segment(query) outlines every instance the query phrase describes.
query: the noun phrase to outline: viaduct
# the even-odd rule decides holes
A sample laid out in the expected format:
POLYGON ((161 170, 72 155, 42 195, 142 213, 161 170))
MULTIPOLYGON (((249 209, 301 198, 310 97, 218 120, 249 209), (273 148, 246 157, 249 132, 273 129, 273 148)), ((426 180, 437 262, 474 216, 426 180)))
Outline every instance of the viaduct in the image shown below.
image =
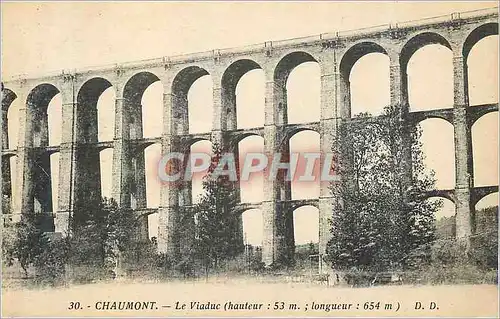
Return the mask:
MULTIPOLYGON (((4 212, 4 220, 18 220, 21 213, 33 211, 47 215, 48 231, 67 232, 69 216, 73 213, 75 200, 100 195, 99 151, 108 148, 113 148, 113 175, 112 196, 120 206, 133 209, 141 221, 139 236, 147 236, 147 214, 159 213, 158 251, 177 254, 180 244, 177 232, 180 208, 191 204, 191 187, 188 182, 161 187, 160 206, 154 209, 146 208, 144 148, 155 143, 160 143, 162 152, 189 152, 190 145, 199 140, 219 141, 224 147, 237 153, 237 144, 245 137, 254 135, 263 137, 265 154, 289 152, 288 139, 299 131, 310 130, 320 133, 320 148, 322 153, 329 153, 336 140, 340 125, 348 125, 351 118, 349 74, 355 62, 366 54, 377 52, 388 56, 390 63, 390 101, 405 106, 407 125, 415 125, 426 118, 442 118, 454 126, 456 185, 454 189, 433 191, 429 196, 444 197, 454 201, 456 209, 456 236, 466 240, 475 233, 474 218, 475 204, 483 197, 498 190, 498 186, 474 187, 471 127, 477 119, 490 112, 498 111, 498 103, 469 106, 467 57, 472 47, 484 37, 498 34, 498 13, 496 8, 454 14, 440 17, 363 29, 260 44, 241 48, 219 50, 143 61, 36 77, 15 78, 2 82, 2 200, 11 202, 11 212, 4 212), (407 65, 413 53, 427 44, 440 44, 453 52, 454 107, 416 112, 409 112, 407 65), (287 124, 286 80, 291 71, 299 64, 310 61, 318 62, 321 74, 321 109, 319 122, 300 124, 287 124), (237 129, 235 88, 240 78, 252 69, 262 69, 265 75, 265 125, 250 129, 237 129), (213 100, 212 131, 201 134, 189 134, 187 93, 194 81, 209 73, 213 81, 213 100), (143 138, 141 97, 148 86, 159 80, 163 87, 163 133, 155 138, 143 138), (109 141, 97 142, 97 102, 101 92, 112 86, 116 94, 114 139, 109 141), (52 98, 60 92, 62 100, 61 144, 57 146, 48 146, 48 124, 47 107, 52 98), (14 99, 20 99, 18 145, 15 149, 8 146, 7 111, 14 99), (50 169, 50 155, 59 151, 58 211, 52 212, 50 169), (14 155, 17 160, 16 189, 11 189, 9 159, 14 155)), ((319 250, 324 253, 329 237, 328 219, 332 212, 334 199, 327 184, 320 184, 320 198, 313 200, 291 200, 290 183, 265 180, 264 197, 261 203, 241 203, 239 211, 259 207, 263 213, 263 262, 270 264, 287 256, 293 243, 293 209, 305 205, 313 205, 319 209, 319 250)))

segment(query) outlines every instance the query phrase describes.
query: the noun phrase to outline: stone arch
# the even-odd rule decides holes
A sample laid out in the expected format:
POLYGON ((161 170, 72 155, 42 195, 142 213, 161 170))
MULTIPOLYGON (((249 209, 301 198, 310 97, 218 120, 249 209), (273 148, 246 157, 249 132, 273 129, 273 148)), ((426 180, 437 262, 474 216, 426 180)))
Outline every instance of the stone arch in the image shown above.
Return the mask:
POLYGON ((387 51, 379 44, 372 42, 359 42, 359 43, 352 45, 343 55, 341 59, 339 68, 343 79, 348 82, 351 71, 356 62, 364 56, 368 54, 375 53, 380 53, 386 55, 388 55, 387 51))
POLYGON ((498 111, 495 111, 482 116, 472 125, 471 130, 472 157, 473 157, 472 164, 473 168, 474 186, 483 186, 498 185, 498 111))
POLYGON ((436 194, 433 196, 426 199, 429 201, 437 201, 441 202, 441 206, 438 210, 435 215, 436 235, 437 239, 444 239, 455 238, 456 234, 455 204, 454 201, 447 196, 443 194, 436 194))
POLYGON ((319 131, 314 128, 308 127, 303 127, 299 126, 297 127, 293 127, 289 129, 285 129, 285 131, 282 139, 280 145, 284 146, 285 144, 289 142, 292 137, 302 132, 314 132, 319 134, 319 131))
MULTIPOLYGON (((143 71, 133 75, 125 84, 123 93, 124 103, 128 112, 129 134, 130 139, 144 138, 144 130, 148 120, 148 116, 145 116, 145 110, 143 104, 143 98, 147 90, 154 84, 160 81, 159 77, 152 73, 147 71, 143 71)), ((149 117, 158 120, 163 118, 163 97, 162 95, 160 102, 159 114, 154 114, 157 116, 149 117)))
MULTIPOLYGON (((198 66, 190 66, 181 70, 176 74, 172 83, 171 91, 172 95, 172 109, 171 113, 174 121, 176 124, 178 134, 186 134, 191 132, 189 116, 190 112, 188 102, 188 94, 190 89, 197 80, 205 76, 209 76, 211 74, 206 70, 198 66)), ((211 112, 210 114, 210 120, 211 118, 211 112)))
MULTIPOLYGON (((320 68, 319 61, 310 54, 303 51, 295 51, 284 56, 277 64, 275 68, 273 77, 274 81, 274 97, 275 113, 277 116, 275 119, 275 124, 280 125, 287 124, 289 121, 289 114, 288 105, 289 103, 287 86, 289 83, 289 78, 293 70, 304 63, 313 62, 320 68)), ((319 68, 318 76, 320 76, 321 72, 319 68)), ((319 94, 319 87, 318 92, 319 94)))
POLYGON ((463 44, 462 51, 462 55, 466 61, 470 52, 474 45, 482 39, 488 36, 494 35, 498 35, 498 23, 491 22, 479 26, 470 32, 467 37, 463 44))
POLYGON ((232 130, 239 128, 237 117, 238 112, 237 97, 237 88, 240 81, 246 74, 254 70, 262 70, 262 67, 254 61, 249 59, 242 59, 234 62, 225 70, 221 80, 222 94, 222 110, 226 119, 225 123, 226 127, 223 129, 232 130))
POLYGON ((484 196, 479 200, 475 204, 474 208, 475 212, 475 223, 476 235, 484 238, 487 237, 494 236, 498 234, 498 212, 499 194, 497 189, 496 191, 484 196))
MULTIPOLYGON (((353 103, 353 96, 356 97, 356 95, 352 93, 361 91, 359 87, 365 88, 364 83, 359 84, 355 77, 354 84, 358 84, 358 88, 352 86, 353 82, 353 74, 356 75, 353 71, 365 59, 377 58, 382 56, 386 59, 387 71, 386 82, 383 89, 386 91, 386 101, 382 102, 382 108, 383 107, 389 104, 390 93, 389 74, 389 57, 387 51, 379 44, 372 42, 359 42, 350 47, 344 54, 341 59, 340 65, 341 83, 340 83, 344 101, 343 106, 347 108, 343 113, 352 115, 360 113, 358 103, 354 103, 355 108, 352 111, 353 103)), ((375 99, 380 95, 370 94, 370 91, 364 90, 362 91, 372 96, 371 100, 375 99)), ((372 72, 363 72, 363 79, 372 72)), ((377 65, 372 65, 375 69, 373 70, 378 70, 377 65)), ((370 62, 374 63, 381 62, 375 60, 370 62)), ((383 83, 378 78, 377 82, 383 83)), ((376 114, 380 113, 377 109, 376 114)), ((373 80, 370 86, 373 86, 373 80)), ((363 109, 362 111, 367 111, 363 109)))
POLYGON ((464 66, 465 92, 469 106, 478 105, 488 103, 498 103, 498 97, 498 23, 488 23, 479 26, 470 32, 463 45, 462 50, 464 66), (495 50, 496 56, 490 50, 495 50))
POLYGON ((60 93, 59 89, 52 84, 46 83, 38 85, 32 89, 28 95, 26 102, 27 110, 27 119, 26 117, 28 127, 26 136, 28 144, 37 147, 49 146, 48 110, 49 103, 56 95, 60 93))
POLYGON ((410 38, 404 45, 401 51, 400 56, 400 66, 402 70, 406 70, 407 65, 413 54, 418 50, 423 47, 427 45, 435 44, 439 44, 446 47, 452 51, 451 43, 442 35, 438 33, 434 32, 422 32, 410 38))
POLYGON ((82 85, 77 94, 76 137, 77 142, 82 143, 96 143, 98 140, 98 119, 97 106, 100 96, 109 88, 113 86, 110 81, 100 77, 96 77, 88 80, 82 85))
POLYGON ((101 157, 105 157, 109 161, 108 168, 105 172, 106 175, 112 172, 112 157, 108 159, 110 152, 105 149, 109 146, 99 148, 94 146, 98 141, 98 128, 99 124, 98 117, 98 103, 101 96, 106 90, 112 88, 111 82, 101 77, 94 77, 83 83, 77 93, 76 125, 76 137, 77 147, 75 151, 75 203, 80 202, 84 203, 89 200, 94 201, 100 201, 103 194, 101 172, 101 157))
POLYGON ((256 132, 241 132, 243 133, 236 134, 230 138, 229 143, 229 147, 227 147, 231 150, 235 149, 241 141, 249 137, 255 136, 262 137, 261 135, 256 132))
POLYGON ((18 96, 11 90, 3 86, 2 82, 2 89, 1 93, 2 95, 2 119, 3 123, 2 128, 2 149, 8 149, 13 147, 10 142, 9 137, 9 110, 13 102, 18 96))
MULTIPOLYGON (((410 38, 404 45, 400 53, 399 59, 401 71, 402 96, 405 103, 410 104, 409 97, 410 87, 408 73, 408 64, 417 51, 429 45, 439 45, 448 48, 451 55, 452 47, 449 41, 441 34, 434 32, 422 32, 410 38)), ((451 84, 448 85, 450 90, 448 93, 452 94, 453 87, 452 84, 453 80, 452 76, 449 80, 451 84)), ((449 63, 450 72, 452 72, 452 60, 451 57, 449 63)))

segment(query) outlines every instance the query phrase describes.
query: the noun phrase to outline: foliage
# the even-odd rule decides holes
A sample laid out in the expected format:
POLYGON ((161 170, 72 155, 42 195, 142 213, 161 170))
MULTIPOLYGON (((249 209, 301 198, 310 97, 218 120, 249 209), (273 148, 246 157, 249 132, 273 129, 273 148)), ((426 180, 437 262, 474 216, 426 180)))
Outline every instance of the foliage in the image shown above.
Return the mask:
POLYGON ((472 238, 472 245, 471 254, 474 262, 480 267, 484 269, 498 269, 498 206, 489 207, 476 212, 476 233, 472 238))
POLYGON ((203 187, 204 193, 201 198, 201 201, 197 204, 192 212, 196 226, 196 232, 194 240, 194 254, 204 265, 207 272, 209 268, 217 268, 220 261, 234 257, 243 251, 243 243, 239 235, 239 217, 235 211, 235 207, 238 201, 238 197, 233 182, 229 180, 228 176, 223 175, 216 177, 214 173, 222 157, 222 149, 218 143, 213 143, 213 156, 211 165, 203 181, 203 187))
POLYGON ((346 125, 342 126, 340 143, 334 150, 341 154, 337 170, 342 178, 341 182, 332 185, 332 193, 341 199, 336 203, 332 220, 332 240, 328 243, 327 254, 334 267, 340 269, 355 267, 380 271, 393 268, 409 267, 430 261, 430 243, 434 238, 434 214, 442 203, 426 201, 422 194, 434 187, 433 175, 426 174, 419 138, 420 130, 416 127, 411 128, 404 123, 401 106, 389 106, 384 109, 383 115, 377 118, 370 118, 369 114, 362 114, 346 125))
POLYGON ((455 225, 455 216, 443 219, 437 223, 436 232, 439 236, 437 241, 432 246, 432 261, 439 264, 448 265, 463 263, 464 261, 471 262, 482 269, 498 269, 498 206, 493 206, 477 211, 475 215, 476 225, 476 234, 471 237, 471 249, 469 250, 456 240, 450 230, 450 225, 455 225))
POLYGON ((37 282, 47 282, 51 284, 57 284, 62 282, 66 273, 66 266, 69 253, 69 237, 62 237, 58 238, 49 239, 46 245, 40 255, 38 255, 34 263, 36 268, 36 278, 37 282))
POLYGON ((135 239, 135 234, 137 226, 137 220, 132 210, 119 208, 116 202, 105 198, 100 200, 90 198, 83 202, 79 202, 75 203, 75 213, 70 222, 71 232, 69 243, 71 249, 71 253, 68 260, 71 265, 79 267, 86 267, 96 270, 96 276, 107 276, 117 264, 117 259, 121 252, 125 254, 135 239))
POLYGON ((19 222, 18 222, 12 226, 8 226, 8 230, 5 234, 4 241, 6 240, 9 242, 3 244, 3 248, 4 260, 6 260, 8 265, 12 264, 12 260, 17 259, 27 278, 28 275, 28 268, 36 263, 37 259, 43 252, 46 248, 48 244, 48 240, 44 233, 40 229, 39 220, 40 220, 36 214, 24 214, 19 222))

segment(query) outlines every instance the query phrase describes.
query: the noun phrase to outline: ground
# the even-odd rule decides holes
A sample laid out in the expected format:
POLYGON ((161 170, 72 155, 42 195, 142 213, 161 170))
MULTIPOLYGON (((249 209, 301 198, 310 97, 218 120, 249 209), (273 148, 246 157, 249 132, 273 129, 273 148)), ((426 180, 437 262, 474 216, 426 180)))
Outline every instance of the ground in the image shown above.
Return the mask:
POLYGON ((148 282, 135 282, 123 280, 57 288, 37 288, 29 289, 12 286, 3 288, 2 297, 2 316, 66 316, 107 316, 159 316, 253 316, 295 316, 365 316, 425 316, 498 317, 498 285, 473 285, 411 286, 399 285, 358 288, 341 287, 309 282, 296 282, 260 277, 249 277, 239 276, 230 278, 224 277, 214 277, 192 281, 148 282), (102 310, 107 307, 111 309, 121 307, 129 310, 102 310), (224 310, 231 302, 232 310, 224 310), (424 309, 414 309, 420 306, 424 309))

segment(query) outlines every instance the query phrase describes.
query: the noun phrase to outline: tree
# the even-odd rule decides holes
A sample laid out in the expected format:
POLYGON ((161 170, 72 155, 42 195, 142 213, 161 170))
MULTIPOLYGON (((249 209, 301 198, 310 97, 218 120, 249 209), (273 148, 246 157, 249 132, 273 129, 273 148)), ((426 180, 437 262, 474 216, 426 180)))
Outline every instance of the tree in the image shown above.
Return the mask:
POLYGON ((39 217, 35 214, 23 214, 21 220, 12 226, 8 226, 5 235, 10 234, 9 238, 3 237, 11 242, 3 243, 3 252, 8 265, 12 264, 13 259, 17 259, 27 278, 28 276, 28 270, 30 266, 35 264, 38 258, 43 252, 45 248, 48 244, 48 240, 44 233, 41 229, 39 223, 39 217))
POLYGON ((92 199, 88 199, 85 201, 78 201, 75 206, 75 213, 70 221, 71 233, 70 241, 71 251, 70 262, 75 265, 84 265, 94 268, 102 268, 107 274, 116 264, 116 260, 119 254, 126 252, 132 247, 131 243, 135 241, 135 235, 137 227, 137 220, 132 210, 128 209, 119 208, 116 202, 112 199, 103 198, 102 200, 92 199))
POLYGON ((354 267, 362 269, 382 270, 397 267, 404 267, 428 260, 430 255, 430 243, 434 237, 434 215, 440 203, 426 201, 423 194, 434 187, 434 180, 432 174, 426 174, 419 138, 420 130, 416 127, 409 128, 402 119, 401 106, 390 106, 385 108, 383 115, 375 119, 365 112, 349 123, 342 126, 339 145, 335 149, 340 155, 337 171, 343 180, 332 185, 332 192, 339 200, 335 206, 332 218, 332 238, 328 244, 327 254, 334 267, 344 269, 354 267))
POLYGON ((202 195, 200 203, 196 205, 193 211, 196 225, 195 246, 196 256, 201 260, 204 265, 207 274, 210 267, 218 268, 220 261, 234 257, 243 251, 243 243, 239 235, 239 216, 235 213, 235 208, 238 201, 238 197, 234 184, 227 175, 216 176, 216 168, 221 161, 222 157, 222 150, 218 143, 214 143, 212 162, 207 174, 204 178, 203 183, 204 194, 202 195))

